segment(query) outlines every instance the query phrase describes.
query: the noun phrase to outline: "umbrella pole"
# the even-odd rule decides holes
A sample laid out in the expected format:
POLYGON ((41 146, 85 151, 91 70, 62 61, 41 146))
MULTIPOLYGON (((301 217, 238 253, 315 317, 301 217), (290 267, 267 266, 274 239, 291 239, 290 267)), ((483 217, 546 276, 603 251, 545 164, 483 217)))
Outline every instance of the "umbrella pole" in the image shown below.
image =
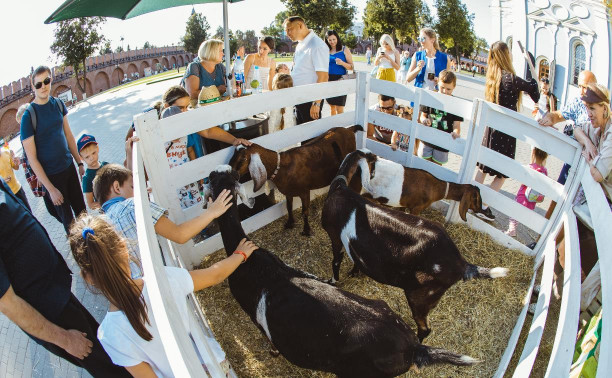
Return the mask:
POLYGON ((228 26, 228 0, 223 0, 223 15, 224 35, 224 39, 225 61, 227 77, 226 78, 227 88, 230 98, 232 97, 232 93, 231 80, 232 75, 230 69, 230 64, 231 56, 228 26))

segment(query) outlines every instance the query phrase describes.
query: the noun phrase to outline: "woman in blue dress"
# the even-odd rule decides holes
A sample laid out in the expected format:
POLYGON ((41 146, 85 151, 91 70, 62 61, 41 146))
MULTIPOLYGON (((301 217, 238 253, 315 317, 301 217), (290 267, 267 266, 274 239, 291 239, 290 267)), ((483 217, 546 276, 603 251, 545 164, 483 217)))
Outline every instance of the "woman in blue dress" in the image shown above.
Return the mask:
POLYGON ((212 85, 216 86, 222 96, 226 91, 225 68, 222 63, 224 55, 223 47, 223 41, 214 39, 210 39, 201 44, 198 53, 198 58, 189 64, 184 76, 184 87, 190 94, 193 107, 197 104, 198 96, 202 87, 207 87, 212 85))
MULTIPOLYGON (((332 30, 329 30, 325 41, 330 50, 329 73, 329 77, 328 81, 336 81, 341 79, 343 75, 347 74, 347 71, 354 69, 352 57, 350 50, 344 46, 343 46, 340 38, 336 31, 332 30)), ((334 115, 343 113, 347 95, 330 98, 328 98, 327 101, 331 109, 331 115, 334 115)))

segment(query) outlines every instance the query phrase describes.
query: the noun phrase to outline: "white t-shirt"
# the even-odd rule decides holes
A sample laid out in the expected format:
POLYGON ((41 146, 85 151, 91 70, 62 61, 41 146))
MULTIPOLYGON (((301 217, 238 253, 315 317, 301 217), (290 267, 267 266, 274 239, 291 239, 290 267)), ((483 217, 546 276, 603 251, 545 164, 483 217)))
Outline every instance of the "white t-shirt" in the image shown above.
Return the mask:
POLYGON ((426 69, 424 81, 424 86, 423 87, 430 90, 435 90, 436 85, 435 81, 429 79, 428 77, 430 73, 434 73, 434 77, 435 75, 435 57, 426 57, 426 69))
POLYGON ((328 72, 329 66, 329 49, 325 42, 312 31, 301 41, 297 45, 294 56, 294 64, 291 73, 294 86, 313 84, 317 82, 317 71, 322 72, 328 72))
MULTIPOLYGON (((129 367, 145 362, 149 364, 158 377, 174 377, 162 344, 162 337, 159 333, 152 313, 149 309, 148 316, 151 324, 146 324, 146 328, 153 337, 151 341, 146 341, 140 337, 132 327, 128 319, 122 311, 107 312, 98 329, 98 338, 107 354, 116 365, 129 367)), ((181 268, 165 267, 165 271, 184 327, 190 332, 188 309, 186 296, 194 290, 193 281, 188 271, 181 268)), ((208 339, 218 362, 224 361, 225 357, 224 352, 214 339, 208 339)), ((151 308, 146 285, 146 277, 144 277, 143 296, 148 309, 151 308)), ((211 363, 205 359, 204 363, 211 363)))

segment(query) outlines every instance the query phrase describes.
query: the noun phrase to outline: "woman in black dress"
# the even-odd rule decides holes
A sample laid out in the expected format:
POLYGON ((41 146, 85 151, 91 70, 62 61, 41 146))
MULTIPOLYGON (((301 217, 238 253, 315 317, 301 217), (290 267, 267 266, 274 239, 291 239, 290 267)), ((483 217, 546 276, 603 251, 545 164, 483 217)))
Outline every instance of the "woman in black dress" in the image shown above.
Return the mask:
MULTIPOLYGON (((521 107, 522 92, 526 92, 536 104, 539 100, 540 95, 537 81, 532 77, 528 71, 526 80, 516 76, 513 68, 511 55, 508 47, 505 42, 498 41, 493 44, 488 55, 488 64, 485 88, 485 99, 515 111, 521 107)), ((483 143, 487 147, 510 158, 515 159, 516 142, 515 138, 492 128, 488 127, 485 133, 483 143)), ((494 191, 499 191, 507 177, 501 173, 480 163, 475 179, 478 182, 483 183, 486 175, 495 176, 490 186, 494 191)), ((492 221, 494 217, 489 209, 481 217, 492 221)))

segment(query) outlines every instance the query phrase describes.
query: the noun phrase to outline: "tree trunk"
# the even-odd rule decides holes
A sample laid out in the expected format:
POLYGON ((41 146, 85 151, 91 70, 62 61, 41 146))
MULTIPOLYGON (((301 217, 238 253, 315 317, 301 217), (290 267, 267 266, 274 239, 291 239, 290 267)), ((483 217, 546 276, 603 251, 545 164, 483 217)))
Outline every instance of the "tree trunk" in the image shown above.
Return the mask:
MULTIPOLYGON (((78 67, 74 69, 75 74, 76 82, 78 88, 82 93, 86 93, 85 89, 83 87, 80 82, 79 77, 79 72, 78 67)), ((84 79, 84 84, 86 83, 84 79)))
POLYGON ((459 54, 459 49, 456 43, 455 46, 455 55, 457 60, 457 64, 459 68, 459 72, 460 72, 461 62, 461 58, 459 54))

